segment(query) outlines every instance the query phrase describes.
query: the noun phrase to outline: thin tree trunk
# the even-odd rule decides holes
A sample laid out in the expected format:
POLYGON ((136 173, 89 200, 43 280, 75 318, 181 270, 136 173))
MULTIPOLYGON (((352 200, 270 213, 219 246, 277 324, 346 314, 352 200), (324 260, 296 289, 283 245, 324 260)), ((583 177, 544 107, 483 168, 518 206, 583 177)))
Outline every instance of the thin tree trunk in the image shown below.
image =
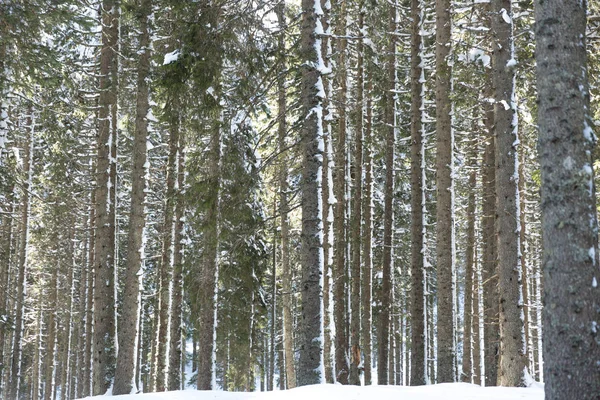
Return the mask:
POLYGON ((549 0, 536 3, 536 55, 540 133, 538 146, 540 155, 542 184, 541 188, 544 288, 544 361, 545 395, 547 400, 564 399, 594 399, 600 392, 600 327, 598 323, 598 312, 600 305, 598 242, 598 227, 592 155, 596 146, 596 138, 592 130, 593 122, 589 109, 590 101, 588 88, 586 58, 586 2, 568 2, 549 0))
MULTIPOLYGON (((44 399, 49 400, 53 399, 55 380, 56 351, 57 331, 57 308, 58 286, 58 268, 55 267, 50 279, 48 290, 48 294, 47 313, 48 317, 46 333, 46 352, 44 360, 44 399)), ((44 301, 41 306, 46 307, 46 302, 44 301)))
POLYGON ((478 263, 477 250, 477 246, 475 246, 475 254, 474 274, 473 278, 474 282, 473 287, 473 322, 472 326, 473 338, 473 383, 477 385, 481 385, 482 381, 481 371, 482 367, 481 347, 482 339, 480 324, 481 319, 480 298, 481 276, 480 268, 478 263))
POLYGON ((135 133, 133 140, 132 187, 130 209, 130 225, 128 233, 127 244, 128 248, 121 314, 119 325, 119 356, 117 360, 115 379, 113 391, 113 395, 136 393, 138 389, 135 375, 140 332, 139 332, 141 284, 142 275, 140 271, 143 265, 145 256, 145 200, 146 178, 149 174, 149 165, 147 161, 147 148, 148 122, 146 117, 149 110, 149 89, 147 79, 149 75, 150 63, 150 35, 148 25, 148 18, 152 9, 151 0, 142 0, 139 5, 140 41, 140 48, 138 62, 135 133))
POLYGON ((216 383, 215 359, 216 355, 216 340, 218 264, 220 225, 220 179, 221 157, 221 124, 219 120, 212 128, 209 161, 209 179, 208 187, 212 188, 209 201, 209 206, 205 220, 205 244, 203 265, 197 283, 199 290, 199 303, 198 338, 199 348, 197 352, 198 367, 197 390, 214 390, 216 383))
POLYGON ((519 200, 519 220, 520 225, 519 240, 520 264, 522 280, 524 337, 525 342, 525 355, 528 368, 531 374, 534 374, 535 367, 533 361, 532 350, 532 345, 530 329, 530 304, 529 277, 527 261, 527 244, 526 240, 527 234, 525 193, 526 189, 525 182, 524 164, 525 160, 525 150, 522 145, 519 153, 520 159, 518 169, 519 178, 518 182, 519 200))
MULTIPOLYGON (((8 216, 2 219, 2 223, 3 229, 2 236, 5 240, 2 244, 2 255, 0 259, 1 264, 0 269, 0 312, 4 313, 8 313, 9 298, 10 276, 11 262, 13 258, 13 239, 15 228, 15 212, 14 189, 14 185, 11 185, 6 200, 8 204, 8 216)), ((8 340, 6 340, 7 326, 6 321, 0 321, 0 396, 6 392, 6 388, 2 385, 4 373, 6 372, 6 366, 5 361, 7 357, 5 350, 8 340)))
MULTIPOLYGON (((353 185, 351 231, 351 302, 350 341, 351 349, 349 383, 353 385, 360 385, 361 345, 361 239, 362 231, 361 227, 362 217, 363 151, 364 94, 364 47, 363 42, 361 38, 357 43, 357 65, 356 98, 356 120, 354 144, 353 177, 353 185)), ((358 19, 358 25, 361 31, 364 27, 364 7, 359 5, 360 9, 358 19)))
POLYGON ((414 386, 427 384, 426 378, 425 305, 424 287, 425 283, 425 245, 424 222, 424 175, 423 167, 425 162, 424 157, 424 148, 422 134, 422 102, 424 74, 422 54, 424 44, 421 33, 423 16, 422 0, 411 0, 412 29, 411 34, 411 292, 410 296, 411 318, 411 367, 410 384, 414 386))
MULTIPOLYGON (((276 340, 277 318, 276 310, 277 310, 277 244, 277 227, 275 223, 273 225, 273 242, 271 280, 271 296, 272 300, 271 309, 271 322, 269 338, 270 340, 269 347, 269 371, 267 385, 267 391, 273 391, 275 387, 275 361, 276 355, 275 344, 276 340)), ((276 221, 277 213, 277 199, 273 203, 273 220, 276 221)))
MULTIPOLYGON (((496 386, 497 378, 499 347, 499 327, 498 316, 499 310, 498 277, 497 272, 495 219, 496 209, 495 200, 496 196, 495 179, 495 141, 493 133, 494 119, 493 105, 486 104, 485 109, 486 142, 485 146, 482 173, 482 215, 481 219, 482 231, 482 276, 484 320, 484 352, 485 386, 496 386)), ((489 99, 492 95, 491 88, 491 82, 487 81, 486 96, 489 99)))
MULTIPOLYGON (((281 216, 281 248, 282 282, 283 332, 283 341, 287 388, 290 389, 296 387, 295 359, 294 354, 292 301, 293 296, 292 287, 292 271, 289 259, 289 235, 288 172, 288 157, 286 140, 287 132, 286 111, 287 113, 285 75, 281 72, 278 78, 278 144, 281 160, 281 164, 279 172, 279 208, 281 216)), ((286 26, 285 15, 285 3, 281 2, 277 8, 278 23, 283 33, 286 26)), ((283 63, 285 51, 285 38, 282 32, 279 38, 279 45, 283 63)))
POLYGON ((100 87, 98 117, 98 144, 96 182, 96 234, 95 257, 94 318, 93 395, 102 395, 108 390, 114 377, 116 328, 114 307, 115 267, 115 216, 114 191, 116 183, 116 161, 117 131, 112 129, 116 114, 117 98, 116 94, 117 86, 116 76, 119 6, 115 0, 102 0, 102 48, 100 58, 100 87))
POLYGON ((302 89, 301 96, 303 120, 301 135, 304 152, 301 184, 302 196, 302 232, 301 236, 302 296, 302 316, 298 373, 298 386, 325 383, 323 355, 323 325, 322 278, 324 262, 323 257, 322 205, 321 200, 322 193, 321 176, 323 150, 322 99, 325 95, 321 75, 323 71, 319 68, 322 62, 320 33, 317 28, 323 14, 319 0, 302 0, 301 43, 300 55, 302 60, 302 89))
MULTIPOLYGON (((381 306, 379 323, 378 356, 378 385, 387 385, 389 381, 388 370, 390 346, 390 316, 392 304, 392 274, 393 252, 392 246, 393 240, 393 222, 394 218, 393 207, 394 181, 395 119, 395 100, 396 72, 396 44, 395 35, 390 35, 387 52, 388 59, 386 68, 387 82, 388 86, 385 95, 385 105, 384 116, 386 127, 386 142, 385 165, 386 174, 384 192, 384 220, 382 273, 381 306)), ((396 32, 397 10, 395 4, 390 4, 389 28, 390 32, 396 32)))
POLYGON ((334 212, 334 266, 333 275, 334 299, 335 349, 335 381, 344 384, 348 384, 349 375, 348 354, 347 319, 346 295, 347 291, 347 268, 346 253, 347 249, 346 236, 346 182, 347 150, 346 141, 347 119, 346 115, 347 95, 346 51, 347 43, 345 38, 347 30, 347 0, 340 0, 339 7, 337 34, 341 37, 336 45, 338 52, 337 64, 339 67, 337 72, 338 86, 338 131, 335 153, 334 180, 334 193, 336 200, 334 212))
POLYGON ((524 386, 527 372, 524 351, 523 300, 521 288, 521 256, 519 250, 519 230, 518 155, 517 151, 518 137, 514 81, 513 48, 511 0, 492 0, 492 30, 494 34, 493 69, 493 80, 495 91, 494 130, 496 141, 496 229, 498 248, 498 269, 500 304, 500 354, 498 386, 524 386))
POLYGON ((461 381, 468 383, 473 382, 473 339, 475 335, 473 331, 473 322, 474 316, 477 311, 473 306, 476 294, 474 289, 475 257, 475 205, 476 171, 476 141, 471 146, 468 163, 471 170, 469 177, 468 185, 470 189, 468 197, 467 210, 467 226, 465 275, 464 304, 464 330, 463 343, 462 374, 461 381))
MULTIPOLYGON (((177 183, 178 191, 176 196, 175 213, 174 250, 173 275, 173 289, 170 330, 170 349, 168 390, 179 390, 183 388, 183 377, 184 369, 182 366, 184 361, 185 345, 185 336, 183 330, 183 265, 184 249, 183 244, 185 204, 184 200, 185 170, 185 155, 183 151, 185 141, 182 132, 179 133, 178 156, 178 166, 177 183)), ((177 115, 177 124, 179 125, 179 115, 177 115)))
POLYGON ((31 131, 26 146, 24 165, 26 169, 24 173, 27 177, 23 189, 23 193, 21 199, 21 231, 18 269, 16 282, 17 288, 15 303, 15 314, 14 323, 15 329, 13 337, 13 346, 12 350, 9 392, 8 399, 19 399, 19 389, 21 382, 22 341, 24 328, 24 316, 26 287, 27 283, 25 279, 28 262, 29 222, 31 208, 30 199, 30 194, 32 190, 35 121, 32 107, 30 107, 27 119, 27 127, 31 131))
POLYGON ((373 219, 373 169, 372 165, 373 161, 372 144, 372 79, 367 68, 366 75, 367 84, 366 93, 366 110, 365 133, 364 143, 365 145, 365 180, 363 204, 364 226, 363 251, 362 292, 362 304, 363 308, 362 321, 362 345, 364 356, 364 381, 365 385, 372 385, 372 343, 372 272, 373 268, 372 249, 373 219))

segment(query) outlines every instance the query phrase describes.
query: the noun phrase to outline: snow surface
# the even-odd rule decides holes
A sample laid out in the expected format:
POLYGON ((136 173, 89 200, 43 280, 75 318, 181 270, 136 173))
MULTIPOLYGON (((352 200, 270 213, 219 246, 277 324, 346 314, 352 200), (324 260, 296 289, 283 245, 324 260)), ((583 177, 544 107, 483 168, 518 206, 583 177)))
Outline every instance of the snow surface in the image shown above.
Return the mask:
POLYGON ((448 383, 442 384, 415 387, 399 386, 368 386, 364 387, 333 385, 312 385, 284 391, 258 392, 246 392, 198 391, 192 390, 118 396, 100 396, 87 399, 94 400, 108 399, 149 400, 307 400, 368 400, 372 399, 383 400, 473 400, 542 400, 544 396, 543 385, 535 383, 529 388, 486 387, 463 383, 448 383))

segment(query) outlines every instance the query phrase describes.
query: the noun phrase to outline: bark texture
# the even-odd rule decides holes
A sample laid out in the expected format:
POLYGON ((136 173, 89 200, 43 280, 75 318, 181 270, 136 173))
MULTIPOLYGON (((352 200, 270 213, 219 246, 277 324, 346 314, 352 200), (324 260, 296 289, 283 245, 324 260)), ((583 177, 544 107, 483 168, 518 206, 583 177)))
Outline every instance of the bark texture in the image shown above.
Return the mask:
POLYGON ((526 363, 524 351, 523 299, 521 284, 521 258, 519 246, 519 230, 518 156, 517 147, 518 143, 516 107, 514 81, 515 76, 513 62, 514 53, 511 0, 492 0, 492 25, 494 40, 492 57, 495 106, 494 113, 494 131, 496 139, 496 228, 498 252, 498 282, 500 309, 499 319, 500 339, 500 354, 498 380, 499 386, 525 386, 526 363))
POLYGON ((96 234, 95 257, 94 321, 93 395, 104 395, 109 388, 114 375, 116 357, 115 350, 116 329, 114 304, 115 250, 115 211, 116 157, 117 133, 116 129, 117 87, 117 54, 119 6, 115 0, 104 0, 102 4, 102 44, 100 58, 100 87, 98 117, 98 144, 96 182, 96 234))
POLYGON ((135 129, 133 141, 132 182, 132 187, 130 209, 130 223, 127 240, 127 253, 125 277, 122 305, 119 323, 119 352, 117 361, 113 391, 113 395, 129 394, 138 390, 135 375, 139 342, 140 304, 141 269, 145 258, 144 237, 146 218, 145 210, 146 188, 146 177, 148 173, 147 158, 147 150, 148 122, 146 117, 149 110, 149 89, 147 80, 150 70, 150 37, 148 23, 148 16, 152 8, 151 0, 141 0, 139 7, 140 38, 140 48, 138 62, 135 129))
POLYGON ((453 151, 454 141, 451 123, 451 112, 452 108, 450 94, 452 90, 451 73, 451 23, 450 0, 438 0, 436 4, 436 121, 437 143, 436 171, 437 191, 437 220, 436 233, 437 241, 436 248, 437 270, 437 328, 438 332, 437 353, 437 383, 452 382, 456 379, 454 369, 456 353, 454 335, 454 300, 455 296, 454 277, 454 248, 453 176, 453 151))
POLYGON ((323 158, 322 93, 319 89, 323 84, 320 70, 316 67, 322 62, 321 49, 321 40, 317 28, 320 23, 320 0, 302 0, 301 40, 302 78, 302 90, 301 94, 303 121, 301 136, 304 154, 303 159, 301 184, 302 194, 302 211, 301 252, 302 282, 301 286, 302 298, 300 334, 300 349, 297 380, 298 386, 325 383, 323 357, 323 322, 322 281, 323 267, 322 206, 321 199, 322 193, 321 178, 323 158))
POLYGON ((544 302, 543 312, 545 399, 549 400, 575 398, 584 400, 597 398, 600 391, 600 301, 598 245, 598 229, 592 155, 595 147, 596 139, 591 129, 593 125, 589 111, 589 97, 587 77, 585 41, 586 29, 586 2, 566 2, 555 0, 547 0, 543 2, 536 1, 536 51, 540 134, 539 139, 542 185, 541 199, 543 244, 544 302))
POLYGON ((423 14, 420 0, 411 0, 412 27, 411 36, 411 292, 410 296, 411 326, 411 366, 410 385, 426 385, 425 366, 426 362, 425 347, 425 298, 424 294, 425 278, 424 270, 425 242, 423 218, 424 200, 423 190, 424 170, 424 150, 422 134, 422 99, 424 71, 422 65, 423 40, 421 35, 422 19, 423 14))

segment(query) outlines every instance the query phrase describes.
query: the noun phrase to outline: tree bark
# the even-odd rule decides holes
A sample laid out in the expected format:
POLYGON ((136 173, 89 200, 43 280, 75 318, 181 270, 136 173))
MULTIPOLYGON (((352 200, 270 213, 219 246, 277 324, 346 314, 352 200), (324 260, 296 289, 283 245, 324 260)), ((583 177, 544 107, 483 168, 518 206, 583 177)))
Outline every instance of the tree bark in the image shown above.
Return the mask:
POLYGON ((337 28, 337 33, 340 37, 336 47, 338 47, 337 73, 338 85, 338 104, 337 108, 338 120, 337 144, 335 150, 334 193, 336 200, 334 212, 334 269, 333 274, 334 298, 335 350, 335 381, 344 384, 348 384, 349 375, 348 354, 348 338, 346 334, 347 324, 346 316, 347 312, 346 306, 347 286, 347 266, 346 253, 347 249, 346 236, 346 208, 347 204, 346 187, 347 147, 346 145, 347 123, 346 111, 347 101, 347 92, 346 53, 347 43, 345 38, 347 31, 347 0, 342 0, 339 4, 339 10, 337 28))
POLYGON ((541 199, 543 244, 544 300, 543 318, 544 330, 544 361, 545 395, 547 400, 572 398, 593 400, 600 392, 600 328, 598 322, 600 303, 598 244, 598 227, 592 155, 596 146, 596 138, 592 130, 593 123, 590 115, 586 60, 586 2, 567 2, 549 0, 536 3, 536 54, 540 134, 538 146, 540 155, 542 184, 541 199))
POLYGON ((149 174, 149 165, 147 161, 147 147, 148 125, 147 116, 149 109, 149 89, 147 79, 150 71, 150 36, 148 24, 148 19, 152 9, 151 0, 141 0, 138 8, 140 28, 140 46, 138 62, 136 111, 135 130, 133 141, 132 186, 130 209, 130 223, 127 241, 128 247, 121 314, 119 324, 120 330, 118 338, 119 342, 119 353, 117 361, 113 394, 117 395, 134 393, 138 392, 138 385, 135 378, 139 341, 139 327, 141 300, 141 283, 142 275, 140 271, 144 264, 145 252, 145 222, 146 178, 149 174))
MULTIPOLYGON (((361 236, 362 209, 363 157, 364 103, 364 47, 362 37, 357 43, 356 111, 355 141, 353 168, 353 184, 351 232, 351 302, 350 341, 351 349, 349 383, 353 385, 360 385, 361 345, 361 236)), ((358 19, 358 26, 361 31, 364 27, 364 8, 361 3, 358 19)))
POLYGON ((521 386, 525 384, 526 367, 524 350, 523 301, 521 285, 521 277, 519 243, 519 230, 518 156, 517 149, 518 141, 516 107, 514 88, 513 44, 511 0, 492 0, 492 31, 494 35, 494 49, 492 54, 493 72, 493 82, 495 91, 494 124, 494 132, 496 139, 496 228, 498 251, 498 286, 500 298, 500 352, 498 386, 521 386))
POLYGON ((304 152, 301 183, 302 199, 301 263, 302 267, 302 310, 300 348, 297 382, 299 386, 325 383, 323 356, 323 329, 322 316, 323 312, 322 291, 323 257, 323 227, 321 198, 322 194, 321 177, 323 158, 322 98, 324 97, 323 82, 321 76, 323 70, 318 67, 322 64, 321 45, 321 37, 317 28, 323 14, 319 0, 302 0, 301 42, 302 76, 302 90, 301 94, 303 122, 301 136, 304 152))
POLYGON ((117 132, 114 128, 116 124, 117 90, 116 74, 118 33, 119 5, 115 0, 102 0, 102 45, 100 59, 100 85, 98 119, 98 134, 96 184, 96 235, 95 256, 94 321, 93 395, 104 395, 109 388, 113 379, 116 359, 115 348, 115 338, 116 338, 114 285, 115 269, 115 212, 116 160, 117 132))
POLYGON ((410 296, 411 318, 411 369, 410 384, 414 386, 426 384, 425 317, 425 298, 424 294, 425 278, 425 246, 424 223, 424 183, 425 177, 423 168, 425 164, 422 131, 422 118, 424 69, 422 63, 423 40, 421 34, 423 15, 422 0, 411 0, 412 29, 411 34, 411 292, 410 296))
POLYGON ((451 51, 451 23, 450 0, 438 0, 436 4, 436 121, 437 143, 436 171, 437 191, 437 222, 436 231, 437 243, 436 248, 437 270, 437 328, 438 332, 437 353, 437 383, 451 382, 455 381, 454 360, 456 353, 454 338, 454 294, 455 290, 454 281, 454 235, 453 162, 453 152, 454 140, 451 122, 451 113, 452 107, 450 96, 452 90, 451 51))
POLYGON ((475 313, 478 312, 473 305, 476 294, 474 289, 475 259, 475 210, 476 170, 477 166, 476 157, 476 148, 477 144, 475 141, 471 146, 468 163, 470 170, 468 185, 470 189, 468 197, 467 210, 466 249, 464 303, 464 327, 463 346, 462 369, 462 381, 468 383, 473 382, 473 359, 476 355, 473 351, 473 340, 475 336, 473 329, 473 322, 475 313))
POLYGON ((197 379, 197 390, 215 390, 216 380, 215 362, 216 354, 216 340, 218 264, 220 227, 221 176, 220 172, 221 164, 221 125, 218 121, 212 128, 209 168, 208 187, 212 188, 208 202, 209 206, 205 220, 205 243, 203 264, 201 272, 197 278, 199 296, 198 344, 197 359, 198 370, 197 379))
POLYGON ((20 246, 18 258, 18 266, 16 283, 15 314, 14 324, 15 328, 12 347, 11 367, 8 391, 8 399, 19 399, 19 389, 21 381, 22 342, 24 327, 24 319, 26 287, 27 283, 25 279, 28 261, 29 223, 31 206, 30 200, 32 188, 35 122, 32 106, 28 109, 30 114, 27 118, 27 126, 30 130, 30 134, 26 146, 24 164, 26 169, 24 173, 27 178, 24 185, 21 200, 21 225, 20 246))
MULTIPOLYGON (((384 220, 382 274, 381 305, 379 324, 378 357, 378 385, 387 385, 389 381, 388 370, 390 346, 390 318, 392 294, 392 275, 393 251, 392 247, 393 237, 393 222, 394 218, 393 207, 394 181, 395 125, 395 98, 396 74, 396 39, 394 34, 389 36, 386 75, 388 85, 385 95, 385 105, 384 116, 386 128, 386 142, 385 165, 386 174, 384 192, 384 220)), ((389 24, 390 32, 396 32, 396 26, 397 10, 395 4, 391 4, 389 24)))
POLYGON ((367 68, 366 75, 367 84, 366 91, 366 114, 364 143, 365 161, 365 179, 363 204, 364 226, 363 251, 362 289, 362 304, 363 308, 362 321, 362 345, 364 356, 364 381, 365 385, 372 385, 372 310, 372 273, 373 269, 372 246, 373 222, 373 180, 372 123, 373 119, 372 98, 372 79, 367 68))
POLYGON ((46 313, 48 317, 46 325, 46 342, 45 346, 46 352, 44 359, 44 400, 50 400, 54 398, 55 380, 55 366, 57 362, 56 357, 57 325, 57 309, 58 287, 58 267, 55 267, 52 273, 48 287, 48 302, 42 301, 42 307, 46 308, 47 305, 46 313))
MULTIPOLYGON (((496 207, 495 201, 496 197, 495 174, 495 140, 493 132, 494 122, 494 111, 492 105, 486 103, 485 112, 485 124, 487 136, 485 146, 482 173, 482 215, 481 219, 482 231, 482 273, 484 320, 484 352, 485 386, 496 386, 497 378, 499 347, 499 324, 498 320, 499 304, 495 223, 496 207)), ((492 98, 492 90, 491 83, 488 79, 486 83, 486 98, 492 98)))

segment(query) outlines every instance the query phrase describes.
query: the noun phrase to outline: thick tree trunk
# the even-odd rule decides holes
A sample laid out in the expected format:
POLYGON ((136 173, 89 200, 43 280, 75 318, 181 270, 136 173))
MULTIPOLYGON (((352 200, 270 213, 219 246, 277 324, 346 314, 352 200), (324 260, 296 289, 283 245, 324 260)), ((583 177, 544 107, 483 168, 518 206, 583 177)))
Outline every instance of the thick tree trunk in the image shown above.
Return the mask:
POLYGON ((423 44, 421 33, 423 13, 421 0, 411 0, 412 29, 411 34, 411 292, 410 296, 411 326, 411 369, 410 384, 415 386, 427 384, 425 369, 426 362, 425 341, 425 299, 424 295, 425 279, 425 270, 424 199, 424 150, 422 134, 422 103, 424 73, 422 56, 423 44))
MULTIPOLYGON (((390 339, 390 316, 392 304, 392 274, 393 252, 392 246, 393 238, 393 222, 394 218, 393 207, 394 181, 395 125, 395 98, 396 74, 396 42, 395 35, 390 35, 387 52, 388 59, 386 69, 387 86, 385 96, 385 105, 384 116, 386 128, 386 142, 385 165, 386 174, 384 192, 384 220, 382 274, 381 305, 379 322, 378 355, 378 385, 387 385, 389 380, 388 371, 389 367, 390 339)), ((395 4, 390 4, 389 27, 390 32, 396 32, 397 10, 395 4)))
POLYGON ((514 90, 514 72, 511 0, 492 0, 492 31, 494 35, 494 50, 492 55, 493 71, 493 80, 495 92, 494 127, 496 142, 496 231, 498 244, 498 269, 500 304, 500 355, 498 385, 505 386, 523 386, 525 382, 526 367, 524 349, 523 314, 523 300, 521 288, 521 273, 519 245, 519 229, 518 158, 517 147, 518 143, 516 105, 514 90))
POLYGON ((147 150, 148 122, 146 117, 149 110, 149 89, 147 80, 150 70, 150 35, 148 27, 148 18, 152 8, 151 0, 142 0, 139 6, 140 40, 140 48, 138 62, 136 112, 135 131, 133 141, 132 186, 130 209, 130 223, 127 241, 128 248, 121 314, 119 324, 119 356, 117 360, 113 395, 136 393, 138 389, 135 375, 140 332, 139 332, 141 284, 142 275, 140 271, 143 265, 145 256, 145 200, 146 178, 149 173, 149 164, 147 164, 147 150))
POLYGON ((540 134, 539 138, 542 184, 541 198, 543 243, 544 299, 543 319, 544 327, 544 367, 546 400, 574 398, 581 399, 596 399, 600 391, 600 328, 598 321, 600 302, 598 243, 598 228, 592 154, 596 146, 596 138, 592 130, 593 122, 589 110, 589 98, 586 63, 586 2, 568 2, 549 0, 536 3, 536 51, 540 134))
POLYGON ((301 254, 302 276, 302 310, 298 380, 298 386, 325 383, 323 356, 323 305, 322 298, 323 250, 322 191, 320 175, 322 171, 323 153, 322 99, 325 95, 323 90, 322 71, 321 39, 318 27, 323 14, 319 0, 302 0, 301 46, 302 72, 302 90, 301 94, 303 121, 301 136, 304 153, 301 185, 302 195, 302 241, 301 254))
POLYGON ((117 98, 116 94, 117 86, 116 76, 119 6, 115 0, 104 0, 102 4, 102 48, 100 58, 100 78, 98 120, 98 144, 96 180, 96 235, 95 256, 94 321, 93 395, 103 395, 109 388, 113 380, 116 357, 115 350, 116 327, 114 306, 115 248, 115 216, 116 158, 117 132, 113 127, 116 118, 117 98))
MULTIPOLYGON (((160 280, 159 299, 159 316, 156 344, 157 342, 156 391, 165 391, 167 387, 167 368, 169 357, 168 348, 169 344, 168 340, 169 324, 171 309, 171 290, 174 255, 173 241, 176 221, 174 219, 177 193, 175 188, 177 180, 177 158, 179 146, 179 123, 177 115, 172 116, 169 143, 169 151, 167 163, 166 198, 163 227, 162 232, 163 241, 159 276, 160 280)), ((176 101, 172 99, 175 114, 178 106, 176 101)), ((215 246, 214 252, 218 251, 215 246)), ((216 272, 216 264, 214 267, 216 272)))
POLYGON ((347 146, 346 147, 347 125, 346 107, 347 103, 347 88, 346 55, 347 43, 345 38, 347 31, 347 0, 340 0, 338 11, 337 33, 340 37, 336 46, 338 50, 337 70, 338 88, 338 104, 337 108, 338 120, 337 144, 335 149, 334 194, 336 199, 334 221, 334 267, 333 274, 334 298, 335 348, 335 381, 344 384, 348 384, 349 374, 348 356, 347 317, 346 303, 347 299, 347 270, 346 215, 347 211, 346 188, 347 146))
POLYGON ((436 119, 437 145, 436 171, 437 191, 437 220, 436 233, 437 241, 436 248, 437 270, 437 330, 438 334, 437 343, 437 383, 451 382, 455 381, 454 361, 455 355, 454 334, 455 330, 454 323, 454 251, 453 176, 453 151, 454 141, 451 123, 451 112, 452 108, 450 94, 452 90, 451 73, 451 25, 450 0, 438 0, 436 4, 436 119))

